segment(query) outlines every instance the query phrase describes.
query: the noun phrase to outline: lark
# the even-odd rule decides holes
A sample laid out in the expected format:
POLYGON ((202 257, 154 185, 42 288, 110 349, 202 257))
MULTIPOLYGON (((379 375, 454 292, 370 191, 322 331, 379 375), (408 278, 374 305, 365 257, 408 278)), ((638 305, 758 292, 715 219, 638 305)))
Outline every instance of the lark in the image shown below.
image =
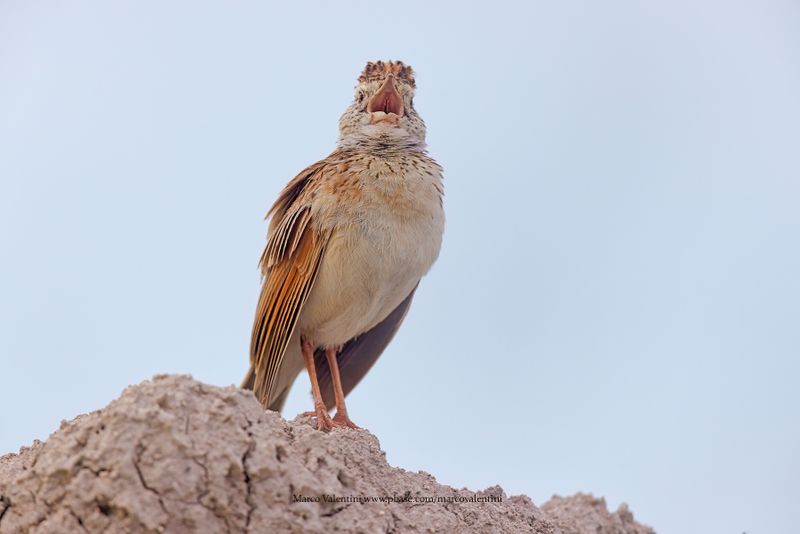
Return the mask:
POLYGON ((377 360, 402 324, 421 278, 427 273, 439 254, 444 228, 442 169, 427 153, 425 124, 414 108, 415 79, 412 68, 398 61, 369 62, 358 79, 354 100, 340 118, 337 148, 327 157, 303 170, 287 184, 266 216, 270 219, 266 246, 260 260, 263 281, 252 331, 249 370, 241 387, 252 390, 265 409, 281 411, 296 376, 305 368, 309 376, 318 430, 329 430, 336 426, 358 428, 349 417, 344 400, 377 360), (335 406, 335 416, 328 415, 335 406))

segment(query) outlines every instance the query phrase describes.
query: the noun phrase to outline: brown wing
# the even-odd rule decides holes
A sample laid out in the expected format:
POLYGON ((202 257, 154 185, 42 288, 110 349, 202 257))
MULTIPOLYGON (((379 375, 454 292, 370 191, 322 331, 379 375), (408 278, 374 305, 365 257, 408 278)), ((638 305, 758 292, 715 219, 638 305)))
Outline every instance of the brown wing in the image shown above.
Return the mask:
MULTIPOLYGON (((396 333, 408 312, 416 287, 384 320, 367 332, 346 342, 336 358, 339 366, 342 384, 345 396, 349 394, 366 374, 377 360, 396 333)), ((318 349, 315 353, 315 365, 322 396, 326 406, 329 410, 334 407, 335 403, 330 371, 324 351, 318 349)))
POLYGON ((313 184, 325 166, 324 162, 320 162, 302 172, 286 186, 267 216, 272 216, 267 244, 261 259, 261 266, 264 279, 257 307, 251 340, 251 369, 243 385, 249 385, 261 403, 267 407, 280 392, 275 391, 276 381, 287 345, 297 324, 300 312, 315 281, 329 236, 318 233, 311 224, 310 201, 313 194, 313 184))

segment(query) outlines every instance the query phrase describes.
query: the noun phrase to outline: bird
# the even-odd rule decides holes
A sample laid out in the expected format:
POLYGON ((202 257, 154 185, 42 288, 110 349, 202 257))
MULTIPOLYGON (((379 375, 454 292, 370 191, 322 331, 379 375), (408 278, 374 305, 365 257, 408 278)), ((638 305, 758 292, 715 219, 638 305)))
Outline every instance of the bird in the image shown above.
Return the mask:
POLYGON ((374 364, 394 336, 406 316, 421 278, 427 273, 439 255, 444 232, 443 169, 427 152, 425 123, 413 106, 416 85, 414 69, 400 61, 369 61, 358 78, 353 100, 340 117, 337 145, 331 154, 301 171, 283 189, 265 217, 269 220, 266 245, 259 261, 262 280, 251 336, 250 365, 241 388, 252 390, 264 409, 281 412, 294 380, 305 367, 309 377, 314 410, 306 414, 316 418, 316 429, 327 431, 340 427, 359 428, 350 418, 344 400, 374 364))

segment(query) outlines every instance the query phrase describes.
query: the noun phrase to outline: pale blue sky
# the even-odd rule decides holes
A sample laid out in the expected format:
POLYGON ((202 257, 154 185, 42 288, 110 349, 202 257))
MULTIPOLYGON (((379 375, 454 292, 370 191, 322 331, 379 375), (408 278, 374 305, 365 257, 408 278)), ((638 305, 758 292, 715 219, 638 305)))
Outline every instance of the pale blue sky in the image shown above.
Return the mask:
MULTIPOLYGON (((795 532, 800 491, 800 248, 800 5, 795 1, 707 2, 402 2, 270 3, 262 2, 0 2, 0 406, 0 453, 55 431, 60 420, 104 406, 126 386, 159 373, 188 373, 215 385, 238 383, 246 369, 248 338, 259 282, 256 265, 265 237, 263 215, 286 180, 333 149, 338 117, 350 100, 356 76, 368 59, 398 58, 416 67, 418 81, 417 108, 428 123, 430 152, 445 166, 447 227, 441 258, 421 285, 401 333, 350 399, 351 416, 378 435, 392 465, 432 472, 442 483, 479 489, 499 482, 509 494, 527 493, 539 504, 553 493, 594 492, 616 507, 622 500, 662 534, 795 532)), ((287 406, 288 415, 310 408, 307 380, 302 376, 287 406)))

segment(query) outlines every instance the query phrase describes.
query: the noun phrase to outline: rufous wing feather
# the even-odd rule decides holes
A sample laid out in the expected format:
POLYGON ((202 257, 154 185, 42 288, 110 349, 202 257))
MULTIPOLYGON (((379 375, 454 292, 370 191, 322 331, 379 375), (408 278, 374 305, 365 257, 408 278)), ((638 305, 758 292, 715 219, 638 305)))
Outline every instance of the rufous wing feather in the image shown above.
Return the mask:
POLYGON ((271 210, 270 234, 261 261, 264 280, 258 302, 251 340, 251 371, 246 379, 256 396, 265 408, 270 406, 282 392, 276 390, 276 382, 287 346, 296 327, 301 310, 314 284, 329 236, 314 229, 311 218, 307 185, 323 166, 318 164, 307 169, 288 184, 271 210))

